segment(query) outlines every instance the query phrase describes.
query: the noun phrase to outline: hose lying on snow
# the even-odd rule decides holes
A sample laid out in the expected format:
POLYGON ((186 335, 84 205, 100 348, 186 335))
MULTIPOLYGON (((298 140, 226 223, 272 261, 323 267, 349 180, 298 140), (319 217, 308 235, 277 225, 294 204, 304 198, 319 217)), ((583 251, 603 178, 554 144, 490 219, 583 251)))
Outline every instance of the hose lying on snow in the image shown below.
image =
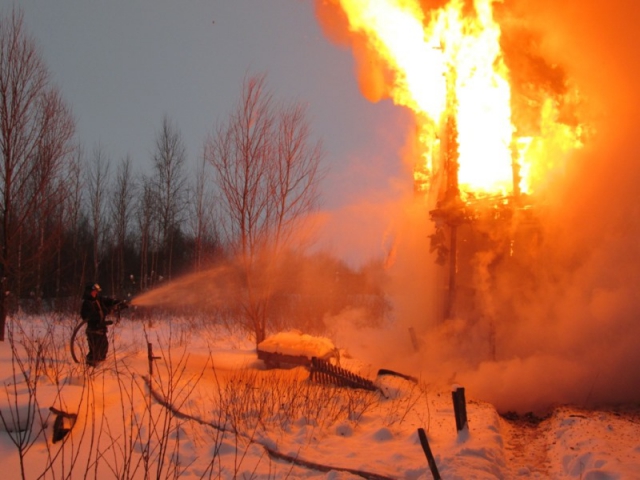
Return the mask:
POLYGON ((71 355, 75 363, 81 363, 76 354, 75 347, 75 340, 78 333, 82 327, 86 325, 87 322, 84 320, 79 320, 81 321, 77 324, 72 333, 70 341, 70 349, 71 355))

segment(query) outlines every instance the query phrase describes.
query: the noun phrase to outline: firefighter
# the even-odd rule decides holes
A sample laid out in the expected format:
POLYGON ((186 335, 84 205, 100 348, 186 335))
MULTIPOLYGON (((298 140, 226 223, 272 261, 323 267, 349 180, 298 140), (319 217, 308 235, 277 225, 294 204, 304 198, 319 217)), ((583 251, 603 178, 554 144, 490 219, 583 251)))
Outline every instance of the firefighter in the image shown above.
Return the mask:
POLYGON ((123 301, 108 297, 100 296, 101 288, 98 283, 91 283, 86 286, 80 313, 82 319, 87 322, 86 332, 88 345, 88 352, 86 358, 87 365, 94 367, 99 363, 105 360, 108 350, 109 345, 107 336, 108 326, 113 324, 113 321, 106 319, 107 315, 114 311, 127 307, 126 300, 123 301))

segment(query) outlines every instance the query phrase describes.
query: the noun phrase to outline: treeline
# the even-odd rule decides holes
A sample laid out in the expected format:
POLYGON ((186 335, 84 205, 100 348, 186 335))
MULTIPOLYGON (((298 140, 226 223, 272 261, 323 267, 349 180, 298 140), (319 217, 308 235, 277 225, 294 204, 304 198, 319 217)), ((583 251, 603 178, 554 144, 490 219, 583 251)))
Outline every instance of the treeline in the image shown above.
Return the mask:
POLYGON ((0 18, 0 286, 0 321, 3 327, 6 314, 20 307, 39 309, 45 307, 63 308, 65 300, 79 296, 86 282, 100 282, 110 294, 121 296, 137 293, 173 276, 212 261, 221 254, 220 239, 213 222, 215 203, 206 179, 204 159, 195 181, 191 179, 186 169, 187 160, 181 133, 169 118, 164 118, 155 139, 152 173, 147 176, 134 174, 130 157, 114 162, 100 145, 87 153, 80 145, 72 112, 53 83, 36 41, 27 31, 21 10, 15 8, 0 18))
MULTIPOLYGON (((28 212, 19 228, 8 229, 7 242, 10 246, 4 265, 17 275, 6 277, 6 290, 11 308, 63 308, 68 300, 77 299, 87 282, 98 282, 106 293, 122 298, 140 293, 185 272, 201 269, 223 259, 222 241, 215 222, 215 200, 210 186, 201 174, 194 180, 188 172, 184 147, 178 131, 166 117, 156 139, 156 150, 153 156, 153 169, 149 175, 134 174, 130 157, 114 162, 101 146, 88 153, 73 145, 57 166, 56 173, 47 177, 50 182, 58 182, 55 196, 48 196, 48 201, 28 212)), ((41 188, 50 189, 45 181, 41 188)))

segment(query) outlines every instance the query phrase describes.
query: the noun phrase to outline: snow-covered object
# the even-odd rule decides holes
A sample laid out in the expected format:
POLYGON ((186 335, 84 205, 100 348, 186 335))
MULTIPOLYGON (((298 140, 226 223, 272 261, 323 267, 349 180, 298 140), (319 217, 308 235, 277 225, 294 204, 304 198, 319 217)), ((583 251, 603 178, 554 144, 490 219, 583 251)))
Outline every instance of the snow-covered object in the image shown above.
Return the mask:
POLYGON ((271 353, 278 353, 288 355, 300 355, 310 357, 323 357, 334 352, 336 348, 331 340, 325 337, 319 337, 308 335, 296 330, 285 332, 281 332, 271 336, 266 339, 258 345, 258 349, 271 353))
POLYGON ((287 363, 286 359, 290 359, 297 358, 302 360, 291 363, 302 364, 314 357, 325 359, 333 358, 337 359, 339 355, 337 349, 331 340, 325 337, 319 337, 308 335, 296 330, 292 330, 287 332, 280 332, 269 337, 257 345, 258 357, 264 360, 268 360, 272 359, 274 355, 282 356, 281 363, 287 363))

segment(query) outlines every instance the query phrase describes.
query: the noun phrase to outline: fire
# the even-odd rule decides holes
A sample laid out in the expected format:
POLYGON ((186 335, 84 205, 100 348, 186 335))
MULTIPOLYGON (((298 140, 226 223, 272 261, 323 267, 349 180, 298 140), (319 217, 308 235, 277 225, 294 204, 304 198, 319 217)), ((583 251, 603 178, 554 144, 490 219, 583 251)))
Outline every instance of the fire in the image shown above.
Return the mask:
POLYGON ((379 90, 377 97, 390 97, 394 103, 408 108, 415 114, 421 158, 415 168, 415 182, 424 190, 443 189, 438 183, 448 155, 453 152, 458 165, 457 180, 461 195, 507 195, 513 192, 532 193, 553 165, 549 165, 550 158, 559 163, 571 150, 581 147, 579 126, 561 123, 558 95, 545 90, 537 97, 540 108, 534 111, 538 118, 526 122, 537 126, 532 133, 527 127, 516 124, 512 113, 514 106, 511 76, 501 44, 501 27, 494 17, 493 0, 474 0, 472 9, 462 0, 451 0, 441 8, 425 11, 420 0, 329 0, 343 12, 352 41, 365 58, 360 58, 362 82, 368 89, 379 90))

